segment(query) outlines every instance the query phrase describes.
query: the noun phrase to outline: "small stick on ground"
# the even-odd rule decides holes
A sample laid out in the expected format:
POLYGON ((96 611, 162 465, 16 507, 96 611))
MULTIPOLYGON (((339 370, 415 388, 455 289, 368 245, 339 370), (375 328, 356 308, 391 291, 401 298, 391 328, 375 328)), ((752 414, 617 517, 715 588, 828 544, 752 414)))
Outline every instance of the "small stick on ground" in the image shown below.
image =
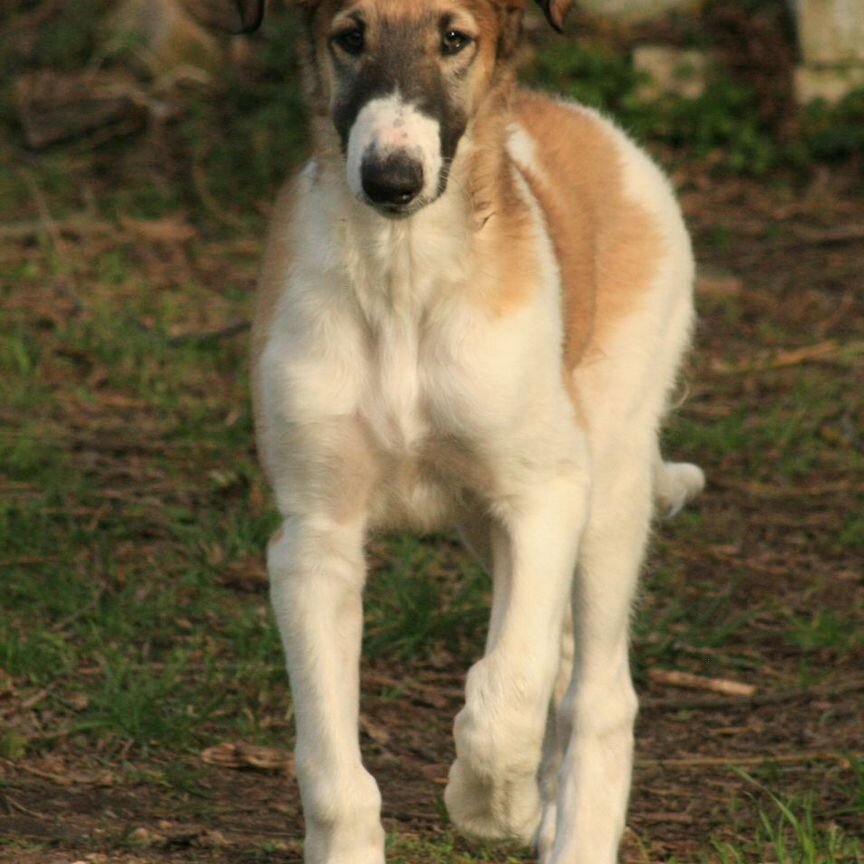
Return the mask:
POLYGON ((655 683, 682 688, 704 690, 731 696, 750 697, 756 692, 756 686, 727 679, 707 677, 681 671, 652 668, 648 670, 648 678, 655 683))
POLYGON ((641 759, 636 762, 638 768, 661 768, 684 769, 690 768, 735 766, 740 767, 760 767, 773 764, 792 765, 814 762, 834 762, 846 768, 851 767, 850 758, 857 760, 864 758, 864 753, 853 753, 845 755, 840 753, 822 752, 804 752, 800 753, 788 753, 759 756, 730 755, 726 756, 700 756, 664 759, 641 759))
POLYGON ((65 260, 68 250, 57 224, 51 214, 44 196, 35 179, 29 171, 22 170, 21 174, 28 188, 40 218, 40 222, 46 234, 50 237, 52 244, 59 255, 65 260))
POLYGON ((755 694, 751 696, 734 699, 719 697, 698 697, 690 699, 644 698, 640 700, 640 707, 643 711, 660 709, 675 710, 747 709, 759 706, 802 700, 829 699, 864 690, 864 680, 854 680, 831 685, 787 689, 755 694))
POLYGON ((787 368, 813 362, 834 362, 841 359, 841 355, 856 356, 864 352, 864 342, 856 341, 841 344, 835 340, 828 340, 817 344, 790 350, 779 351, 773 357, 752 359, 741 362, 731 363, 719 360, 711 364, 712 371, 721 374, 750 374, 787 368))
POLYGON ((216 341, 220 339, 234 336, 244 332, 250 328, 251 324, 250 320, 242 319, 217 329, 183 334, 172 337, 167 340, 167 344, 171 347, 177 347, 186 344, 199 342, 203 343, 216 341))
POLYGON ((90 215, 85 213, 70 217, 58 222, 49 216, 50 221, 46 221, 44 217, 38 220, 9 223, 0 226, 0 239, 9 240, 28 240, 46 233, 55 243, 58 236, 61 240, 64 233, 77 236, 92 235, 100 235, 116 233, 116 229, 110 223, 95 219, 90 215), (51 229, 57 232, 51 235, 51 229))

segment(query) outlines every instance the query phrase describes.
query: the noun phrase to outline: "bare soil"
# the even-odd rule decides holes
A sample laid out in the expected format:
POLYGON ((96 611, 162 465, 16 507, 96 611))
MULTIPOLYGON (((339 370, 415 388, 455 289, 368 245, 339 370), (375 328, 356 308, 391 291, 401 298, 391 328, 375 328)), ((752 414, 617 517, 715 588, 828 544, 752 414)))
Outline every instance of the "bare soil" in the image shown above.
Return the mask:
MULTIPOLYGON (((864 206, 857 177, 825 173, 804 190, 774 189, 747 181, 688 176, 682 198, 704 267, 699 289, 703 312, 688 380, 690 391, 684 410, 708 423, 741 407, 758 414, 791 385, 800 366, 811 363, 847 380, 846 396, 822 434, 848 438, 833 464, 797 482, 752 480, 751 453, 703 454, 710 483, 699 506, 706 536, 691 532, 662 541, 646 571, 675 561, 686 568, 685 595, 710 587, 720 595, 733 572, 740 585, 724 615, 760 611, 723 649, 753 661, 740 675, 759 687, 750 700, 681 690, 642 681, 637 764, 624 860, 695 860, 709 835, 737 837, 742 827, 729 821, 736 799, 744 825, 762 793, 729 767, 757 773, 770 766, 787 794, 812 793, 820 803, 821 817, 858 832, 860 813, 844 816, 843 754, 864 750, 864 656, 860 639, 849 652, 830 646, 807 657, 819 684, 801 684, 802 651, 783 634, 784 611, 862 609, 862 561, 847 548, 834 550, 822 540, 848 510, 860 505, 864 478, 849 471, 842 454, 861 447, 860 430, 864 369, 832 352, 831 344, 860 345, 864 335, 864 235, 864 206), (762 348, 766 321, 784 334, 785 344, 762 348), (738 312, 730 319, 720 314, 727 298, 738 312), (726 226, 719 245, 715 226, 726 226)), ((174 757, 136 754, 113 764, 77 741, 25 761, 0 761, 0 834, 25 844, 0 848, 0 861, 21 864, 72 862, 291 861, 300 858, 301 819, 297 791, 290 771, 202 767, 192 794, 146 782, 146 772, 174 757)), ((460 706, 463 674, 471 658, 446 656, 434 665, 376 662, 364 667, 363 740, 368 764, 383 785, 385 825, 404 838, 432 839, 443 832, 441 793, 452 755, 450 724, 460 706)), ((772 453, 754 454, 770 463, 772 453)))

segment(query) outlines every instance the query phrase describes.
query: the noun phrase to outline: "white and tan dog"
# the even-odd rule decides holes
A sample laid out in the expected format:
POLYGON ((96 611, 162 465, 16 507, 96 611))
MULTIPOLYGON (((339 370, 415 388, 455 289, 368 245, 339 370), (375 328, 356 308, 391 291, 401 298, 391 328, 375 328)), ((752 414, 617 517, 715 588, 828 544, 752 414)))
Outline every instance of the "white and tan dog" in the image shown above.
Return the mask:
MULTIPOLYGON (((465 706, 455 720, 456 757, 444 796, 453 824, 470 836, 534 841, 548 864, 613 863, 625 822, 637 705, 628 665, 628 622, 655 501, 666 511, 678 508, 704 484, 698 467, 661 461, 657 433, 691 328, 693 265, 689 239, 668 183, 650 160, 613 125, 592 110, 515 87, 511 67, 521 24, 523 0, 300 0, 305 29, 305 73, 313 126, 314 156, 279 197, 263 264, 252 351, 259 450, 284 520, 267 549, 272 599, 287 658, 297 723, 296 763, 306 822, 305 858, 309 864, 379 864, 385 859, 379 790, 362 763, 358 740, 358 685, 365 541, 372 530, 431 530, 454 524, 493 576, 494 596, 485 655, 468 673, 465 706)), ((544 12, 560 28, 570 0, 551 0, 544 12)))

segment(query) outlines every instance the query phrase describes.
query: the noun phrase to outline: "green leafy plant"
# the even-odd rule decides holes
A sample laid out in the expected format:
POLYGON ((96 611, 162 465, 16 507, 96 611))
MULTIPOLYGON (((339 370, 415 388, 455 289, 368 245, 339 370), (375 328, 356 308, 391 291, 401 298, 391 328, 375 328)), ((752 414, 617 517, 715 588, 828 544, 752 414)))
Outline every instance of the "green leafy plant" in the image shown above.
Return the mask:
POLYGON ((854 90, 834 106, 829 105, 823 100, 818 100, 807 107, 803 113, 801 122, 803 147, 818 160, 831 161, 855 156, 864 157, 864 88, 854 90))

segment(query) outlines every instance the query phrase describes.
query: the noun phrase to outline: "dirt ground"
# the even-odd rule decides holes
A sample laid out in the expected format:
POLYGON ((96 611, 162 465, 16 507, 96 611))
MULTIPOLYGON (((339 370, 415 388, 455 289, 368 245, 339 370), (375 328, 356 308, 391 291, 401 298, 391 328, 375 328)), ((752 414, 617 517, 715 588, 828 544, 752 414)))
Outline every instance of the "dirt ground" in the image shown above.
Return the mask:
MULTIPOLYGON (((864 205, 854 178, 825 173, 808 188, 794 193, 739 180, 691 185, 682 197, 704 269, 699 288, 702 311, 684 413, 709 421, 744 405, 754 416, 767 409, 806 363, 844 379, 842 402, 819 434, 851 438, 820 474, 795 481, 762 479, 749 460, 772 460, 772 453, 702 451, 710 482, 699 508, 706 530, 660 542, 647 571, 671 560, 684 561, 689 575, 685 595, 707 581, 721 592, 730 573, 741 579, 728 615, 760 610, 730 641, 737 656, 753 660, 745 676, 759 688, 750 699, 702 694, 642 681, 638 757, 624 860, 695 860, 707 836, 734 835, 741 827, 730 824, 730 805, 737 800, 742 820, 760 793, 729 766, 754 773, 770 766, 785 790, 815 795, 825 815, 854 833, 862 829, 860 809, 845 815, 846 754, 864 751, 864 655, 860 638, 843 650, 830 645, 810 658, 818 672, 818 684, 801 685, 801 651, 780 637, 776 610, 862 609, 861 557, 853 547, 836 549, 815 540, 836 526, 844 513, 861 504, 862 478, 843 457, 849 448, 860 450, 862 367, 837 355, 838 344, 860 347, 864 338, 864 242, 864 205), (767 348, 753 336, 769 324, 784 335, 781 345, 767 348), (733 321, 721 313, 730 298, 738 309, 733 321), (716 242, 716 225, 726 226, 721 245, 716 242)), ((62 748, 24 762, 0 761, 0 833, 38 846, 0 848, 0 861, 17 863, 296 860, 302 831, 297 792, 289 771, 202 767, 195 795, 186 797, 128 777, 162 759, 107 765, 98 753, 62 748)), ((383 785, 385 825, 403 838, 435 839, 443 832, 440 795, 452 754, 450 726, 459 705, 466 659, 444 658, 443 662, 394 665, 379 661, 364 667, 363 739, 368 763, 383 785)))

